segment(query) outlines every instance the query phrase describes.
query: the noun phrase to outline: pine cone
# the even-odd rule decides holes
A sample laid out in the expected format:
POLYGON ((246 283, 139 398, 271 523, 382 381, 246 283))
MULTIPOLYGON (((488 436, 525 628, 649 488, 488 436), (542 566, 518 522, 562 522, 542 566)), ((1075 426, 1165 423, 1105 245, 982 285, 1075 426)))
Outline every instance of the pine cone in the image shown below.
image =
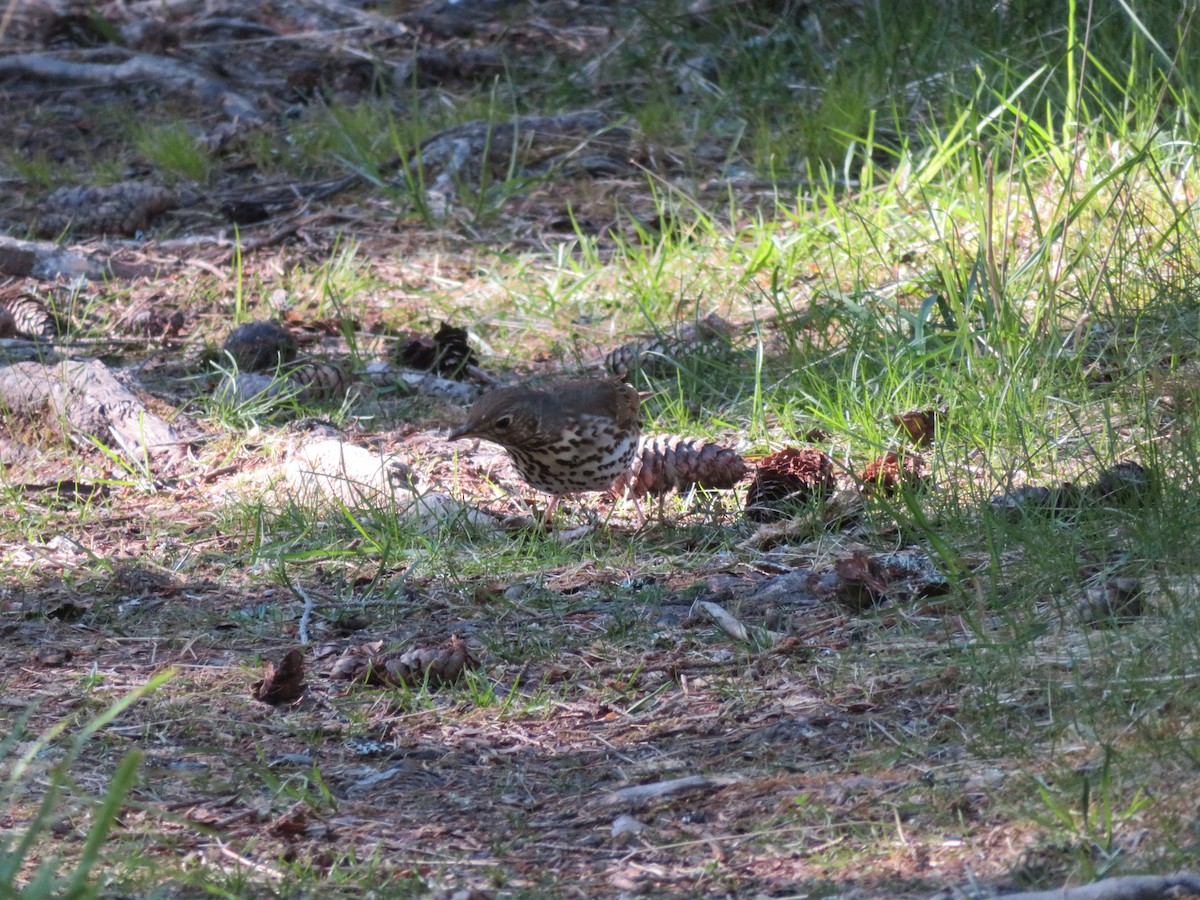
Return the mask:
POLYGON ((836 488, 832 460, 826 453, 817 449, 788 447, 766 457, 759 462, 756 474, 747 492, 745 510, 746 515, 751 521, 765 522, 784 517, 788 507, 802 504, 815 497, 831 495, 836 488))
POLYGON ((407 368, 433 372, 450 377, 459 377, 465 369, 476 364, 475 356, 468 342, 468 331, 443 322, 438 331, 432 338, 427 335, 411 334, 396 346, 395 357, 397 364, 407 368))
POLYGON ((40 237, 55 237, 67 231, 85 234, 108 234, 130 236, 145 228, 154 216, 177 206, 177 196, 167 188, 143 182, 128 181, 101 188, 84 186, 60 188, 47 196, 37 229, 40 237))
POLYGON ((296 648, 289 650, 278 664, 268 660, 265 665, 263 678, 252 685, 252 693, 255 699, 274 705, 279 705, 295 701, 303 694, 305 689, 304 678, 305 671, 303 650, 296 648))
POLYGON ((891 497, 903 485, 915 489, 929 478, 924 472, 924 463, 922 457, 918 455, 900 456, 894 452, 890 451, 883 456, 876 458, 861 473, 862 491, 868 495, 880 490, 883 496, 891 497))
POLYGON ((694 486, 712 490, 732 488, 746 476, 748 468, 743 458, 736 451, 703 440, 669 435, 643 437, 630 468, 616 479, 610 490, 616 496, 637 499, 647 496, 663 496, 673 490, 683 493, 694 486))
POLYGON ((661 375, 674 369, 678 358, 697 352, 729 338, 733 331, 733 326, 714 313, 702 319, 682 326, 676 336, 660 335, 650 339, 623 345, 611 351, 605 358, 606 369, 614 375, 623 377, 640 370, 649 375, 661 375))
POLYGON ((905 432, 917 447, 925 447, 932 443, 936 436, 939 429, 944 427, 948 409, 944 406, 939 408, 917 409, 907 411, 891 416, 891 421, 905 432))
POLYGON ((426 684, 431 688, 456 682, 465 670, 477 668, 479 664, 469 653, 465 643, 455 634, 446 643, 435 647, 419 647, 403 652, 380 653, 382 642, 372 642, 347 649, 335 663, 330 673, 335 680, 345 680, 379 686, 400 686, 419 687, 426 684))
POLYGON ((296 398, 303 402, 310 402, 344 396, 351 385, 350 375, 339 365, 327 362, 310 362, 288 374, 289 383, 301 388, 296 398))
POLYGON ((11 325, 19 337, 53 339, 59 332, 59 323, 52 310, 41 300, 31 294, 20 294, 11 298, 0 300, 0 307, 8 313, 11 318, 11 325))
POLYGON ((401 654, 386 656, 381 661, 380 674, 386 673, 387 680, 396 685, 420 686, 425 683, 432 687, 456 683, 466 669, 477 668, 479 664, 469 653, 465 643, 455 634, 446 644, 436 647, 415 648, 401 654))

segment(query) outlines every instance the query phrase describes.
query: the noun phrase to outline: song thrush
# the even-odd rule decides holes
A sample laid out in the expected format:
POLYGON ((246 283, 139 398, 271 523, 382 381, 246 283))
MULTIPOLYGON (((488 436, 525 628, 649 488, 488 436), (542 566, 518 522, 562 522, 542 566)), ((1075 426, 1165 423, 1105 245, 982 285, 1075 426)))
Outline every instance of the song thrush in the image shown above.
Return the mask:
POLYGON ((499 389, 482 396, 469 411, 467 422, 448 436, 451 441, 474 436, 503 446, 521 477, 532 487, 553 495, 545 515, 551 512, 560 496, 577 492, 605 490, 631 465, 639 439, 639 395, 635 388, 616 379, 579 378, 536 387, 520 386, 499 389))

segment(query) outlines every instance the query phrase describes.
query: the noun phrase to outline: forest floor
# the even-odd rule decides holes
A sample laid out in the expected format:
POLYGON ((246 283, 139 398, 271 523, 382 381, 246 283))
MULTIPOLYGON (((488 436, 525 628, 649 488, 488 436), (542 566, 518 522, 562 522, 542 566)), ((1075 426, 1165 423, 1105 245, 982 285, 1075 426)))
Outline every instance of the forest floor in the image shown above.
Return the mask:
MULTIPOLYGON (((610 98, 655 86, 625 53, 656 24, 627 3, 397 4, 383 11, 329 2, 222 8, 220 3, 16 7, 0 36, 0 96, 10 148, 0 160, 0 230, 44 262, 54 240, 75 255, 38 270, 0 247, 0 298, 13 313, 0 362, 31 365, 48 380, 65 359, 99 359, 179 440, 167 453, 135 452, 102 434, 81 435, 58 413, 5 411, 0 441, 0 715, 0 827, 27 840, 0 887, 77 876, 107 896, 462 896, 949 897, 951 888, 1054 887, 1117 873, 1174 871, 1195 851, 1199 784, 1191 706, 1194 574, 1145 556, 1180 512, 1163 490, 1156 426, 1087 385, 1107 421, 1075 403, 1048 439, 1006 484, 964 437, 969 366, 956 401, 925 387, 956 365, 903 368, 858 430, 851 347, 866 314, 838 292, 853 280, 814 251, 773 267, 752 263, 797 236, 823 247, 822 205, 792 207, 808 176, 781 184, 734 163, 722 114, 684 142, 646 111, 634 122, 610 98), (837 488, 774 522, 744 516, 746 485, 629 502, 597 494, 569 499, 544 527, 527 513, 542 504, 493 445, 445 440, 483 389, 563 374, 607 374, 605 359, 638 345, 668 364, 630 372, 645 397, 646 432, 715 442, 754 463, 788 445, 827 452, 837 488), (306 394, 272 363, 253 383, 221 349, 237 324, 280 321, 319 389, 306 394), (885 451, 923 455, 924 481, 873 494, 863 468, 885 451), (314 446, 367 453, 362 486, 348 468, 314 479, 314 446), (932 439, 891 423, 911 401, 951 422, 932 439), (442 323, 465 330, 471 355, 433 363, 442 323), (56 334, 33 342, 20 326, 52 309, 56 334), (75 184, 109 193, 68 196, 75 184)), ((718 61, 661 44, 673 105, 698 109, 718 61)), ((1192 397, 1173 367, 1191 347, 1138 360, 1159 396, 1192 397)), ((927 263, 932 243, 892 248, 893 274, 927 263)), ((833 4, 820 14, 853 19, 857 5, 833 4)), ((1104 361, 1072 344, 1091 376, 1104 361)))

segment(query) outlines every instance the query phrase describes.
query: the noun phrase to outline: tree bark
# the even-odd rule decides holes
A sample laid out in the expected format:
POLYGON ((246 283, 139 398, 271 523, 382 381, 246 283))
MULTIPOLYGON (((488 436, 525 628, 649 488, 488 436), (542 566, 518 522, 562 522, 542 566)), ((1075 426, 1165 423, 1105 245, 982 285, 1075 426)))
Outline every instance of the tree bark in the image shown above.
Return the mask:
POLYGON ((50 365, 33 362, 23 362, 0 368, 0 404, 8 415, 14 415, 36 424, 46 412, 67 437, 86 446, 96 444, 116 450, 127 460, 137 466, 160 472, 171 469, 187 459, 187 444, 170 424, 147 409, 137 396, 122 384, 102 362, 94 360, 69 360, 50 365))

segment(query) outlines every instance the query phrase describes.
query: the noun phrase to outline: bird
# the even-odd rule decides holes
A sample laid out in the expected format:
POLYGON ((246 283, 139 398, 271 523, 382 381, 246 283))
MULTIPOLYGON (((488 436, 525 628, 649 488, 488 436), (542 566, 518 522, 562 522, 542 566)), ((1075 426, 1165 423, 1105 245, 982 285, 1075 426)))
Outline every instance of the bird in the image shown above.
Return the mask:
POLYGON ((560 497, 571 493, 607 490, 618 476, 631 467, 639 442, 639 394, 635 387, 617 378, 574 378, 536 386, 520 385, 496 389, 482 396, 470 409, 465 424, 449 433, 449 441, 476 437, 502 446, 523 480, 535 489, 552 495, 544 515, 547 522, 560 497))

